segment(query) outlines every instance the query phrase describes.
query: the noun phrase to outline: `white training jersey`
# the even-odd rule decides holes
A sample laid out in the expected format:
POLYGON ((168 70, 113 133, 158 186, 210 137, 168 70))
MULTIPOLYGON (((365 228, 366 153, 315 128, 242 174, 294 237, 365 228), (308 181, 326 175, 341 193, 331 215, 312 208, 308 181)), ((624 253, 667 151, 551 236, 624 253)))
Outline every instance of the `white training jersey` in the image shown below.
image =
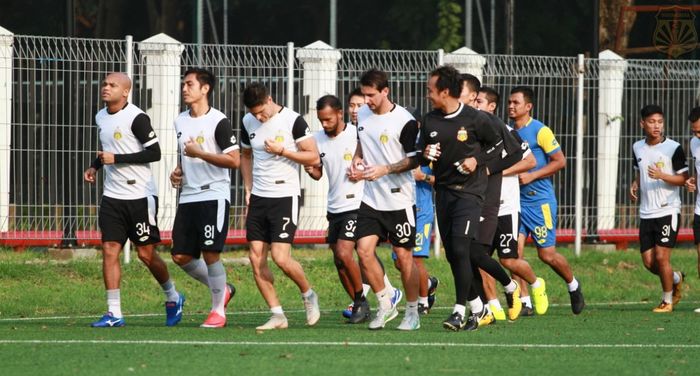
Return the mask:
MULTIPOLYGON (((417 123, 413 116, 404 108, 395 104, 392 110, 384 114, 379 115, 372 112, 366 104, 358 110, 358 138, 362 148, 364 162, 369 166, 388 165, 399 162, 407 157, 414 157, 417 153, 416 144, 418 133, 417 123)), ((363 202, 376 210, 389 211, 404 210, 413 206, 415 198, 415 185, 412 172, 409 170, 401 173, 386 175, 375 181, 366 181, 363 194, 363 202)))
MULTIPOLYGON (((143 111, 133 104, 129 104, 118 112, 111 114, 104 108, 98 112, 95 118, 103 151, 109 152, 116 155, 137 153, 152 145, 158 143, 158 139, 151 126, 149 118, 143 111)), ((108 197, 127 200, 136 199, 157 195, 157 190, 149 163, 130 164, 124 163, 117 163, 108 165, 104 165, 105 177, 103 194, 108 197)))
MULTIPOLYGON (((500 204, 498 216, 511 215, 518 213, 520 210, 520 186, 517 174, 511 176, 503 176, 501 190, 500 204)), ((523 153, 523 159, 532 153, 527 143, 521 139, 516 130, 507 125, 508 129, 518 142, 520 142, 523 153)), ((502 153, 502 159, 508 155, 505 149, 502 153)))
POLYGON ((359 209, 362 197, 364 186, 364 180, 356 182, 350 181, 347 175, 348 168, 350 167, 357 145, 357 127, 351 123, 347 123, 344 130, 340 134, 335 137, 329 137, 322 129, 314 133, 318 147, 324 174, 328 178, 329 186, 327 211, 330 213, 341 213, 359 209))
POLYGON ((198 202, 224 199, 230 202, 230 169, 216 166, 201 159, 187 156, 184 152, 184 144, 191 139, 207 152, 218 154, 228 153, 239 148, 230 122, 223 113, 216 109, 211 108, 206 114, 198 117, 191 117, 189 110, 181 113, 175 120, 175 126, 178 142, 178 148, 180 155, 180 163, 183 173, 183 182, 179 202, 181 203, 198 202))
POLYGON ((681 201, 679 191, 680 187, 671 185, 660 179, 653 179, 648 176, 647 170, 650 165, 655 165, 667 174, 680 174, 688 170, 687 161, 681 145, 666 137, 661 143, 654 145, 648 145, 644 139, 634 142, 633 151, 636 162, 634 168, 638 170, 640 181, 639 193, 640 197, 640 218, 644 219, 651 218, 657 218, 680 213, 681 201))
POLYGON ((266 152, 264 142, 268 139, 273 139, 278 142, 282 142, 287 150, 298 151, 297 143, 313 137, 307 124, 298 113, 283 106, 280 111, 263 124, 249 112, 243 117, 243 127, 241 131, 241 147, 252 149, 253 153, 253 166, 252 173, 253 179, 252 194, 261 197, 267 197, 272 198, 296 196, 300 195, 299 164, 287 158, 266 152))
MULTIPOLYGON (((696 172, 696 177, 700 175, 700 139, 696 137, 692 137, 690 144, 690 150, 696 172)), ((695 214, 700 215, 700 195, 697 195, 695 207, 694 212, 695 214)))

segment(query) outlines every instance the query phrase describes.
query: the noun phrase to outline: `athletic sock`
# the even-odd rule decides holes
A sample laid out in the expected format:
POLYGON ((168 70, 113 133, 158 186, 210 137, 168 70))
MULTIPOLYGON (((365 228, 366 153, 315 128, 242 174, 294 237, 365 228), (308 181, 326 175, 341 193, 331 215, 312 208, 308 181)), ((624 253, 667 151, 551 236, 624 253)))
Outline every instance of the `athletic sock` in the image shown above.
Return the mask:
POLYGON ((453 309, 453 313, 458 313, 463 317, 465 316, 466 308, 464 305, 456 304, 455 304, 453 309))
POLYGON ((271 307, 270 310, 273 315, 284 315, 284 312, 281 306, 274 306, 276 307, 271 307))
POLYGON ((527 306, 528 308, 532 308, 532 304, 530 296, 529 295, 527 296, 521 297, 520 299, 523 305, 527 306))
POLYGON ((123 317, 120 304, 120 289, 114 289, 110 290, 106 290, 107 299, 108 311, 111 312, 113 317, 118 318, 123 317))
POLYGON ((362 291, 358 291, 354 293, 353 305, 354 304, 358 304, 365 300, 365 297, 362 291))
POLYGON ((165 283, 161 284, 162 289, 166 297, 166 301, 173 302, 177 302, 179 299, 179 294, 175 288, 175 286, 171 279, 168 279, 165 283))
POLYGON ((207 266, 203 259, 194 259, 186 264, 181 266, 182 270, 195 279, 207 286, 209 286, 208 273, 207 266))
POLYGON ((579 284, 576 278, 574 276, 572 280, 570 283, 567 283, 569 292, 572 292, 577 290, 579 286, 579 284))
POLYGON ((508 285, 504 286, 504 289, 506 293, 513 293, 516 289, 517 286, 514 280, 511 279, 510 283, 508 285))
POLYGON ((480 297, 475 299, 469 301, 469 302, 471 313, 474 314, 478 313, 483 311, 484 307, 483 303, 480 297))
POLYGON ((677 284, 681 282, 681 273, 676 271, 674 271, 673 274, 673 284, 677 284))
POLYGON ((307 291, 301 294, 302 298, 308 298, 313 295, 313 291, 310 287, 307 291))
POLYGON ((362 296, 364 296, 366 297, 368 293, 371 289, 371 286, 368 284, 364 284, 363 282, 362 292, 362 296))
POLYGON ((535 279, 537 280, 533 283, 529 285, 533 288, 539 288, 541 284, 539 279, 535 279))
POLYGON ((391 309, 391 297, 390 293, 393 294, 393 290, 389 289, 390 288, 385 287, 385 289, 380 291, 376 293, 376 295, 380 308, 384 310, 388 310, 391 309))
POLYGON ((221 261, 218 261, 210 265, 207 265, 209 288, 211 293, 212 303, 212 310, 222 316, 225 316, 224 299, 227 291, 226 280, 226 271, 221 261))
POLYGON ((388 275, 384 274, 384 281, 385 287, 389 289, 389 291, 392 291, 393 293, 394 288, 387 276, 388 275))
POLYGON ((664 291, 663 293, 662 300, 667 303, 670 304, 672 303, 672 296, 673 292, 671 291, 666 292, 664 291))
POLYGON ((498 299, 493 299, 488 301, 488 304, 497 310, 501 310, 503 309, 498 299))
POLYGON ((413 301, 411 302, 407 301, 406 304, 406 314, 411 313, 417 314, 418 305, 418 301, 413 301))
POLYGON ((427 295, 426 297, 420 297, 419 295, 418 304, 421 304, 426 307, 429 305, 428 299, 427 295))

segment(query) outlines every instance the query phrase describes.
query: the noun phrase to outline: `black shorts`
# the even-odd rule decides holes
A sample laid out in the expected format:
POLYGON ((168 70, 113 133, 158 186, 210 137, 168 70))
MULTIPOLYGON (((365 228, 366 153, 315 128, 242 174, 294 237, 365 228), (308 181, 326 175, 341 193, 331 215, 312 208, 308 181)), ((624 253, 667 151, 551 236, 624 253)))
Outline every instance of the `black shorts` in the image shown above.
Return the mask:
POLYGON ((499 216, 498 219, 498 223, 494 240, 490 252, 491 256, 494 250, 496 250, 500 259, 504 259, 509 258, 514 259, 518 259, 518 243, 519 217, 518 213, 499 216))
POLYGON ((292 243, 294 239, 298 221, 299 203, 299 196, 294 196, 275 198, 270 198, 251 195, 249 205, 246 221, 246 239, 249 241, 262 241, 268 243, 292 243))
POLYGON ((700 216, 696 214, 694 216, 693 228, 694 242, 696 244, 700 244, 700 216))
POLYGON ((452 236, 467 238, 474 238, 478 231, 482 204, 479 198, 470 194, 464 194, 446 188, 436 189, 436 210, 438 221, 438 226, 441 238, 447 242, 452 236))
POLYGON ((359 209, 356 233, 356 238, 360 239, 367 236, 378 235, 380 241, 384 241, 388 239, 393 246, 411 249, 415 246, 415 240, 416 236, 415 229, 415 205, 404 210, 386 211, 376 210, 362 202, 359 209))
POLYGON ((329 225, 326 240, 328 244, 335 244, 339 239, 356 242, 356 238, 355 233, 357 225, 358 210, 353 210, 351 211, 336 213, 327 213, 327 218, 329 225))
POLYGON ((173 243, 172 254, 186 254, 199 258, 202 251, 215 252, 222 252, 228 232, 230 203, 225 199, 198 202, 182 203, 178 205, 172 232, 173 243))
POLYGON ((103 196, 101 200, 98 222, 102 235, 102 242, 106 242, 110 241, 119 243, 123 246, 128 238, 137 246, 143 245, 160 243, 160 236, 159 229, 157 225, 158 199, 156 196, 149 196, 141 199, 129 200, 124 200, 103 196))
POLYGON ((498 219, 499 204, 494 205, 487 205, 483 206, 481 211, 479 227, 475 237, 475 242, 489 246, 494 243, 494 240, 498 225, 498 219))
POLYGON ((675 247, 678 231, 678 226, 680 218, 680 214, 675 214, 657 218, 643 219, 640 220, 640 229, 639 233, 640 243, 640 252, 644 252, 651 249, 656 245, 671 248, 675 247))

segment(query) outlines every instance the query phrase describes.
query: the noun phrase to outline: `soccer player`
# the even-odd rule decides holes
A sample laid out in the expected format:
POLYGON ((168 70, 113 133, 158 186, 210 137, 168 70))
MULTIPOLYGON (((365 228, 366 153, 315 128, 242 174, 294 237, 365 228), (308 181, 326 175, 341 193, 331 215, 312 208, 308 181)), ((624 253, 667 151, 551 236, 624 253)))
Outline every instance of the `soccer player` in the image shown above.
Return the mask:
POLYGON ((531 117, 530 113, 534 105, 534 90, 525 86, 518 86, 511 90, 508 105, 508 115, 512 121, 511 126, 518 131, 519 136, 526 142, 534 155, 537 163, 535 167, 518 175, 520 186, 521 220, 518 239, 518 253, 522 256, 527 236, 532 235, 540 259, 554 270, 567 284, 573 314, 580 314, 586 305, 579 281, 575 277, 565 257, 555 251, 556 242, 557 202, 554 192, 551 176, 566 166, 566 158, 551 129, 538 120, 531 117))
MULTIPOLYGON (((696 107, 691 110, 688 118, 693 136, 690 142, 690 150, 694 163, 696 172, 696 176, 690 178, 686 182, 686 188, 691 192, 697 192, 697 181, 696 177, 700 174, 700 107, 696 107)), ((697 270, 700 277, 700 196, 697 196, 694 214, 693 231, 698 257, 697 270)), ((674 285, 674 299, 676 296, 680 300, 682 292, 681 287, 684 275, 682 273, 680 283, 674 285)), ((700 314, 700 307, 694 311, 700 314)))
POLYGON ((351 181, 347 175, 357 143, 357 127, 343 121, 342 103, 336 96, 326 95, 317 100, 316 105, 317 116, 323 128, 314 134, 320 155, 321 162, 317 165, 305 166, 305 170, 313 179, 318 180, 325 174, 328 178, 328 195, 327 218, 329 223, 327 241, 333 253, 335 263, 342 285, 353 301, 349 323, 359 323, 368 320, 370 315, 369 305, 364 296, 360 267, 354 258, 355 240, 355 232, 357 221, 357 212, 360 206, 365 181, 351 181))
POLYGON ((681 272, 673 272, 671 264, 671 251, 675 245, 679 226, 681 202, 679 187, 684 185, 688 177, 688 167, 685 154, 680 144, 664 136, 664 112, 658 105, 645 105, 640 112, 641 117, 640 125, 644 132, 645 138, 634 143, 633 148, 636 176, 630 186, 630 197, 633 202, 640 201, 640 225, 639 232, 641 256, 644 265, 650 272, 659 276, 663 293, 661 303, 652 310, 656 313, 670 313, 681 298, 680 287, 683 277, 681 272), (674 285, 678 286, 678 292, 674 294, 674 285))
POLYGON ((374 319, 368 324, 371 330, 381 329, 399 314, 392 299, 394 292, 384 284, 382 270, 377 260, 375 251, 378 241, 388 238, 397 257, 402 280, 407 299, 405 316, 399 326, 398 330, 417 330, 421 326, 418 311, 418 276, 411 250, 415 244, 415 225, 414 186, 411 169, 416 167, 416 140, 418 129, 416 121, 408 111, 390 100, 387 73, 376 69, 370 69, 362 74, 360 82, 366 105, 361 107, 358 113, 358 144, 349 173, 352 180, 366 180, 359 212, 356 232, 358 253, 361 267, 379 301, 379 308, 374 319))
MULTIPOLYGON (((428 97, 434 109, 424 116, 420 132, 419 144, 425 158, 432 162, 435 180, 436 200, 436 212, 440 234, 443 240, 447 258, 453 274, 456 293, 455 303, 452 314, 442 323, 445 328, 456 331, 463 329, 472 330, 477 329, 479 319, 486 315, 484 307, 471 306, 471 314, 465 323, 466 304, 474 282, 474 277, 470 258, 471 244, 477 232, 487 184, 486 168, 482 156, 482 150, 494 149, 501 140, 486 114, 464 104, 459 100, 462 89, 462 80, 458 71, 450 66, 441 66, 431 72, 428 82, 428 97), (476 160, 467 162, 471 158, 476 160)), ((476 303, 482 302, 478 298, 476 303)))
POLYGON ((357 114, 360 108, 365 104, 365 100, 359 87, 353 90, 349 95, 348 102, 348 108, 347 110, 350 121, 351 124, 357 126, 357 114))
POLYGON ((107 298, 108 312, 97 321, 92 323, 91 327, 120 327, 126 325, 121 309, 120 286, 121 274, 119 254, 128 238, 134 243, 138 252, 138 256, 161 286, 166 298, 166 326, 175 326, 181 319, 185 297, 177 292, 171 279, 166 265, 155 251, 154 246, 161 241, 157 222, 157 190, 149 163, 160 160, 161 152, 157 137, 146 114, 133 104, 127 103, 132 81, 124 73, 109 73, 102 82, 101 97, 106 106, 95 117, 103 150, 97 153, 97 157, 84 173, 84 181, 95 184, 97 171, 104 166, 105 173, 104 190, 100 205, 98 222, 102 235, 103 265, 103 276, 107 298))
POLYGON ((267 263, 268 247, 274 262, 299 288, 306 311, 307 325, 312 326, 318 322, 320 315, 318 296, 310 286, 302 267, 291 255, 291 248, 298 222, 300 187, 298 166, 312 166, 320 163, 317 146, 307 124, 299 114, 274 102, 267 88, 259 83, 253 83, 244 88, 243 101, 249 112, 244 117, 241 132, 242 158, 241 171, 244 182, 247 202, 246 235, 250 249, 249 255, 256 284, 272 313, 271 318, 256 329, 266 330, 287 328, 288 322, 275 290, 273 276, 267 263))
POLYGON ((207 328, 222 328, 227 324, 225 310, 236 289, 226 282, 226 271, 220 258, 228 232, 230 200, 230 169, 238 169, 240 162, 239 148, 230 122, 224 114, 211 106, 210 101, 216 82, 214 74, 204 68, 190 68, 183 74, 182 99, 189 109, 179 114, 174 123, 177 134, 179 155, 178 164, 169 177, 173 187, 181 189, 172 233, 173 238, 172 259, 189 275, 209 288, 212 302, 210 313, 201 326, 207 328))
MULTIPOLYGON (((521 160, 502 170, 502 182, 496 232, 490 250, 491 256, 496 249, 501 264, 515 276, 525 276, 521 278, 532 286, 539 314, 544 314, 548 306, 544 280, 537 277, 528 262, 518 256, 517 243, 520 205, 518 173, 527 171, 536 165, 536 161, 527 144, 523 142, 517 132, 510 127, 506 126, 510 133, 522 147, 523 151, 521 160)), ((481 276, 483 280, 484 292, 488 302, 489 308, 493 313, 496 320, 505 320, 505 314, 496 296, 495 281, 489 274, 481 271, 481 276)), ((476 108, 494 115, 501 97, 493 88, 481 86, 476 101, 476 108)), ((518 155, 506 155, 502 158, 516 159, 518 155)))

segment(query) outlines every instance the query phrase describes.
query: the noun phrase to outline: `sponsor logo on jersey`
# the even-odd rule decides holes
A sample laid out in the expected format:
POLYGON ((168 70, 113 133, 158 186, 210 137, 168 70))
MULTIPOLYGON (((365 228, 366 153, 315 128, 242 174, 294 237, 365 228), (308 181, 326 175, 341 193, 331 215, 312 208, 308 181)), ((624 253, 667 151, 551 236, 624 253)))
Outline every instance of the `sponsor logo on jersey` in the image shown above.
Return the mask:
POLYGON ((461 142, 465 142, 468 138, 468 134, 465 128, 464 127, 460 127, 459 131, 457 133, 457 140, 461 142))
POLYGON ((430 132, 429 136, 431 137, 435 137, 439 134, 438 133, 437 131, 434 131, 430 132))
POLYGON ((556 146, 555 147, 559 145, 556 139, 553 139, 552 142, 552 146, 556 146))
POLYGON ((325 158, 326 154, 327 153, 320 153, 320 157, 323 158, 325 158))
POLYGON ((409 241, 409 238, 403 238, 399 240, 399 243, 403 244, 409 241))
POLYGON ((237 140, 235 136, 236 135, 232 135, 230 139, 230 141, 232 144, 236 144, 237 140))
POLYGON ((277 236, 281 239, 285 239, 289 237, 289 234, 287 233, 282 233, 277 236))
POLYGON ((180 136, 181 138, 182 132, 178 132, 176 136, 179 140, 180 136))
POLYGON ((119 127, 118 126, 115 130, 113 135, 114 139, 118 141, 122 139, 122 135, 121 131, 119 127))
POLYGON ((504 248, 502 251, 503 254, 507 254, 511 252, 511 249, 509 248, 504 248))
POLYGON ((385 129, 380 136, 379 140, 382 144, 386 144, 389 140, 389 137, 385 129))
POLYGON ((155 132, 153 131, 151 131, 148 135, 149 138, 151 138, 155 137, 155 132))
POLYGON ((354 233, 352 232, 346 232, 345 235, 347 237, 354 237, 354 233))
POLYGON ((203 243, 208 246, 213 244, 215 242, 212 240, 207 240, 203 243))
POLYGON ((540 239, 536 241, 540 244, 542 244, 546 242, 546 239, 540 239))
POLYGON ((527 142, 523 142, 521 145, 521 150, 526 151, 528 148, 529 147, 527 142))
POLYGON ((309 135, 311 132, 309 128, 307 127, 305 130, 305 135, 309 135))
POLYGON ((141 236, 143 237, 139 238, 139 241, 143 242, 147 240, 148 238, 148 236, 141 236))
POLYGON ((359 126, 358 129, 358 131, 363 131, 364 129, 364 127, 363 126, 359 126))
POLYGON ((256 134, 255 133, 251 133, 249 136, 250 141, 251 140, 254 139, 256 134))
POLYGON ((669 238, 665 237, 661 239, 661 242, 665 243, 669 241, 669 238))
POLYGON ((196 141, 197 144, 202 145, 204 143, 205 139, 203 133, 204 132, 200 132, 198 136, 197 136, 195 141, 196 141))

